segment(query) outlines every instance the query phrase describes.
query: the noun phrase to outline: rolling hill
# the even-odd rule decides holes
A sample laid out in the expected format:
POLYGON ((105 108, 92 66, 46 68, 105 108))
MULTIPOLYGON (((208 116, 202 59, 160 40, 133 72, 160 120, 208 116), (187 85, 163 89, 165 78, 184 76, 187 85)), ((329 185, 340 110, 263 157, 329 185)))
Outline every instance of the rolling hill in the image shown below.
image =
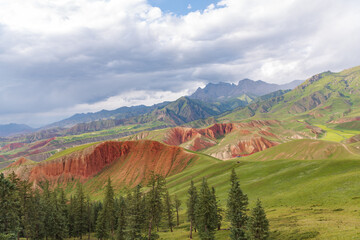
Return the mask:
POLYGON ((358 107, 360 104, 360 67, 355 67, 338 73, 326 72, 316 75, 308 79, 302 84, 286 94, 263 101, 253 103, 244 108, 240 108, 227 115, 221 117, 218 121, 236 121, 248 118, 271 118, 275 119, 280 118, 289 118, 305 120, 311 123, 325 123, 333 121, 339 121, 342 119, 358 117, 360 114, 360 110, 358 107))

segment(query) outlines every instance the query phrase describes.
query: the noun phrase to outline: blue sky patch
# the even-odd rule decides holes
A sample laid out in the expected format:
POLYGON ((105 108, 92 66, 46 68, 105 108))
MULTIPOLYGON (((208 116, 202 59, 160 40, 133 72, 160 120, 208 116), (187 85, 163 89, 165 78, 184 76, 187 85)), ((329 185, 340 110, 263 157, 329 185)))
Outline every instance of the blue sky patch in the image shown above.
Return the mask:
POLYGON ((211 4, 215 4, 220 1, 214 0, 148 0, 149 4, 153 6, 158 7, 164 12, 171 12, 177 15, 185 15, 189 13, 190 12, 199 10, 201 11, 211 4))

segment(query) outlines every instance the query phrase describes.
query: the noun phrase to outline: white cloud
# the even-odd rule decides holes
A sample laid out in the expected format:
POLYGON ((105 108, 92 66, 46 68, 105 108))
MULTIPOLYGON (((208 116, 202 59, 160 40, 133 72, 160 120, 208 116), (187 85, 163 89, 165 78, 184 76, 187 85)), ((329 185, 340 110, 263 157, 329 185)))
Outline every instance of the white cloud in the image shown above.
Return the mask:
MULTIPOLYGON (((289 1, 271 0, 224 0, 201 11, 190 12, 185 17, 163 12, 158 8, 150 6, 145 0, 119 1, 85 0, 69 1, 29 0, 0 0, 0 110, 1 122, 11 121, 11 116, 18 121, 31 119, 28 114, 38 112, 45 119, 53 120, 55 109, 62 109, 65 117, 67 111, 104 108, 115 108, 117 101, 109 101, 115 96, 123 96, 130 92, 144 92, 149 93, 143 102, 154 102, 158 100, 155 93, 169 93, 171 97, 197 87, 202 83, 223 81, 236 82, 243 78, 259 79, 270 82, 281 83, 297 79, 303 79, 321 71, 330 70, 336 71, 359 64, 360 50, 360 28, 359 1, 312 0, 293 0, 289 1)), ((119 100, 119 104, 138 104, 137 100, 131 100, 131 93, 125 102, 119 100)), ((33 122, 40 122, 35 116, 33 122)))

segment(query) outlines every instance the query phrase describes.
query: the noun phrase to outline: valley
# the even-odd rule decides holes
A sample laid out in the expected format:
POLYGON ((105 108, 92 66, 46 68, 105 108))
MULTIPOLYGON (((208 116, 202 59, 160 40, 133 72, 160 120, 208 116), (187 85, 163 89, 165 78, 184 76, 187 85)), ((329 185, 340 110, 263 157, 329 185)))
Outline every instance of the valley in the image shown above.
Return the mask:
MULTIPOLYGON (((35 189, 47 180, 52 188, 62 187, 68 196, 75 194, 78 184, 82 184, 85 192, 93 201, 103 200, 106 182, 111 179, 116 196, 123 196, 140 184, 146 186, 152 173, 164 176, 170 195, 175 195, 184 203, 180 211, 180 226, 176 227, 174 232, 159 231, 159 237, 166 239, 187 239, 189 224, 186 218, 187 193, 191 179, 199 189, 203 178, 216 189, 218 201, 222 208, 226 208, 226 201, 229 190, 231 169, 235 169, 243 192, 248 195, 251 208, 260 197, 270 223, 270 239, 353 239, 360 238, 359 208, 360 204, 360 127, 360 66, 337 73, 326 72, 313 76, 292 90, 284 91, 275 88, 273 93, 264 92, 261 96, 242 91, 236 101, 232 96, 220 102, 224 90, 210 86, 190 97, 183 97, 175 101, 151 107, 140 107, 133 113, 128 109, 114 111, 121 119, 110 113, 80 115, 37 131, 2 138, 0 144, 0 171, 8 177, 13 171, 20 179, 30 181, 35 189), (202 102, 207 95, 218 98, 213 102, 202 102), (216 89, 214 96, 207 92, 216 89), (88 120, 84 122, 76 122, 83 118, 88 120)), ((216 239, 227 239, 229 223, 224 217, 221 231, 216 232, 216 239)), ((222 84, 225 90, 232 86, 222 84)), ((236 86, 234 92, 242 90, 236 86)))

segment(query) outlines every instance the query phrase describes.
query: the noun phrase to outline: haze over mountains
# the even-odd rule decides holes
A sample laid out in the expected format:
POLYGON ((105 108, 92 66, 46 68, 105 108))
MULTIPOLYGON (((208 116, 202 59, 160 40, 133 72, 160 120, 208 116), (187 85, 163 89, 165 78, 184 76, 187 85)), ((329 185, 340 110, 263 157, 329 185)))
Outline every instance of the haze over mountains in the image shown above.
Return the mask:
MULTIPOLYGON (((66 119, 48 125, 43 128, 60 127, 71 127, 79 123, 86 123, 99 120, 108 119, 127 119, 146 114, 151 116, 145 116, 141 121, 157 114, 165 116, 168 115, 181 115, 180 110, 184 104, 191 102, 194 108, 197 108, 196 112, 198 112, 199 116, 194 116, 189 112, 184 114, 189 116, 179 116, 178 119, 173 119, 169 121, 178 124, 185 123, 191 121, 216 115, 225 111, 228 111, 240 106, 245 106, 255 98, 278 90, 292 89, 304 81, 296 80, 289 83, 280 85, 276 84, 271 84, 261 81, 255 81, 247 79, 243 79, 238 84, 220 83, 215 84, 210 83, 203 89, 199 88, 197 91, 187 98, 181 98, 172 103, 166 102, 149 106, 143 106, 123 107, 113 110, 104 110, 93 113, 80 113, 66 119), (222 102, 221 104, 211 105, 206 102, 222 102), (196 99, 206 103, 194 102, 189 99, 196 99), (202 108, 206 112, 199 113, 201 112, 200 108, 202 108), (200 103, 201 107, 194 107, 200 103), (175 114, 170 113, 170 111, 174 112, 175 114)), ((189 108, 187 111, 191 111, 189 108)))
POLYGON ((238 84, 233 84, 221 82, 217 84, 210 83, 204 88, 198 88, 195 93, 193 93, 189 98, 212 102, 217 101, 222 101, 233 98, 237 98, 245 94, 246 95, 251 97, 257 96, 261 96, 279 90, 283 90, 292 89, 299 85, 304 81, 300 80, 295 80, 291 82, 282 85, 274 84, 267 83, 261 80, 255 81, 249 79, 245 79, 238 82, 238 84))

